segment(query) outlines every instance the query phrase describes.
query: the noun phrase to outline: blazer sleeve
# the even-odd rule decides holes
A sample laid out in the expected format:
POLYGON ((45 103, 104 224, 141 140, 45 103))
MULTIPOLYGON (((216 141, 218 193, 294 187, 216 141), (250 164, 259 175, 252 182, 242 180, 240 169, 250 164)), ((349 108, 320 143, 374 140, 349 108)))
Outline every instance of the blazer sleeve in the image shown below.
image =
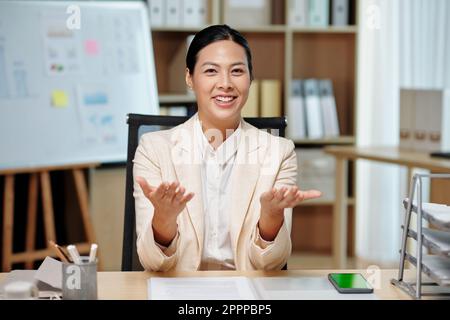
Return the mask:
MULTIPOLYGON (((292 247, 290 235, 292 222, 292 208, 286 208, 284 211, 285 219, 275 239, 268 246, 262 245, 257 222, 252 233, 249 254, 250 261, 256 269, 269 270, 280 270, 286 263, 291 253, 292 247)), ((275 179, 274 187, 279 188, 283 186, 295 186, 297 175, 297 163, 295 147, 292 141, 287 140, 286 147, 281 160, 280 168, 275 179)))
POLYGON ((179 234, 175 237, 170 246, 165 250, 155 242, 152 227, 152 223, 154 208, 152 204, 145 196, 140 186, 136 181, 137 175, 145 178, 148 183, 153 186, 157 186, 161 184, 162 178, 159 162, 151 141, 151 134, 144 134, 141 139, 135 154, 133 169, 135 207, 136 217, 137 251, 141 264, 146 270, 153 271, 166 271, 174 267, 177 261, 177 249, 180 239, 179 234))

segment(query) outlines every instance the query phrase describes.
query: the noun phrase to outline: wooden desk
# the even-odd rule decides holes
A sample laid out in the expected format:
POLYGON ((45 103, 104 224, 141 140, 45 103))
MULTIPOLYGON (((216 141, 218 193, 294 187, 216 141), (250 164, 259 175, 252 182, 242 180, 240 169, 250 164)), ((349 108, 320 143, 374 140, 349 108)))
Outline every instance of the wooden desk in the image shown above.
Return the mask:
MULTIPOLYGON (((98 298, 103 300, 107 299, 118 300, 143 300, 147 299, 147 279, 151 277, 209 277, 213 276, 217 277, 230 276, 265 277, 323 277, 332 272, 339 272, 335 270, 290 270, 286 271, 272 271, 268 272, 260 271, 250 271, 246 272, 232 271, 205 271, 183 272, 152 273, 148 272, 98 272, 98 298)), ((407 294, 390 284, 390 279, 397 277, 398 270, 381 270, 380 288, 375 288, 375 294, 379 299, 388 300, 409 300, 411 299, 407 294)), ((364 270, 347 270, 344 272, 361 272, 367 279, 371 276, 364 270)), ((413 279, 414 274, 408 270, 406 270, 407 279, 413 279)), ((0 273, 0 282, 6 277, 7 273, 0 273)))
MULTIPOLYGON (((362 159, 405 166, 408 168, 408 180, 410 180, 413 168, 421 168, 436 172, 446 173, 450 172, 450 161, 438 158, 430 157, 427 153, 401 150, 395 147, 365 147, 343 146, 333 146, 324 148, 326 153, 333 155, 336 159, 336 197, 333 212, 333 255, 335 267, 341 269, 345 268, 347 257, 346 251, 347 247, 347 235, 348 197, 347 193, 348 187, 348 161, 362 159)), ((358 198, 355 196, 355 203, 358 198)))

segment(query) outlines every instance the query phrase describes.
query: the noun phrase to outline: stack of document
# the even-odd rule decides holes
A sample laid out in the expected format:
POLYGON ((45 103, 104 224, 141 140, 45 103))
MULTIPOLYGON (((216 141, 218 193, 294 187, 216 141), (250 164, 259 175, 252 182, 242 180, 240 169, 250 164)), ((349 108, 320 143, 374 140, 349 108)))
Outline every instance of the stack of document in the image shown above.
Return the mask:
POLYGON ((237 276, 239 277, 184 277, 170 278, 156 277, 148 279, 148 298, 151 300, 309 300, 313 299, 330 300, 362 300, 360 299, 372 300, 377 299, 375 294, 339 294, 326 277, 269 277, 251 278, 237 276))

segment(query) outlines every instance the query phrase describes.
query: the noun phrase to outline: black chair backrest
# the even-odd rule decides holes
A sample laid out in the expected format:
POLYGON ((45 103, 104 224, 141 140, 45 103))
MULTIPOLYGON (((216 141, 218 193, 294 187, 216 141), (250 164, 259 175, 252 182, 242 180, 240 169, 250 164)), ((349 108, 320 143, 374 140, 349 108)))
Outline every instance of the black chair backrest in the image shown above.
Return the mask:
MULTIPOLYGON (((127 118, 128 130, 128 142, 126 172, 126 189, 125 202, 124 225, 122 257, 122 271, 136 271, 143 270, 138 258, 136 246, 135 203, 133 195, 133 161, 138 144, 140 136, 147 132, 168 129, 183 123, 189 119, 189 117, 179 116, 162 116, 134 114, 128 114, 127 118)), ((287 123, 285 117, 267 117, 265 118, 244 118, 245 121, 260 129, 275 130, 277 135, 284 137, 287 123)))

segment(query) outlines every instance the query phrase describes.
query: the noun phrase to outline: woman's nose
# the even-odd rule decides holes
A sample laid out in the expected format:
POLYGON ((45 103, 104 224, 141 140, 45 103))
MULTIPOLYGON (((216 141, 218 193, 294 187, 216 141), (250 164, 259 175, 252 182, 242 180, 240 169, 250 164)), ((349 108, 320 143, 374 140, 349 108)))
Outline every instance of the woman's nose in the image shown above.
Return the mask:
POLYGON ((232 82, 230 78, 229 74, 224 72, 225 73, 221 73, 218 79, 218 81, 217 85, 219 89, 226 89, 224 90, 232 89, 233 87, 232 82))

